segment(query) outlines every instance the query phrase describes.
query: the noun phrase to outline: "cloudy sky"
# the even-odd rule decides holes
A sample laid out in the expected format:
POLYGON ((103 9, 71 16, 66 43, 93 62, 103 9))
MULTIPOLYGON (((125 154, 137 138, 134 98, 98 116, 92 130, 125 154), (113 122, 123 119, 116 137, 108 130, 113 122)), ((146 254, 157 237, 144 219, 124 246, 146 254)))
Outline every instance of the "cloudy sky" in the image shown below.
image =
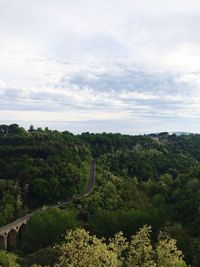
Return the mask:
POLYGON ((67 130, 76 133, 88 131, 93 132, 119 132, 133 134, 167 131, 179 131, 200 132, 200 0, 170 0, 166 1, 156 0, 72 0, 0 0, 0 124, 17 123, 27 128, 31 123, 36 127, 43 127, 48 126, 52 129, 67 130))

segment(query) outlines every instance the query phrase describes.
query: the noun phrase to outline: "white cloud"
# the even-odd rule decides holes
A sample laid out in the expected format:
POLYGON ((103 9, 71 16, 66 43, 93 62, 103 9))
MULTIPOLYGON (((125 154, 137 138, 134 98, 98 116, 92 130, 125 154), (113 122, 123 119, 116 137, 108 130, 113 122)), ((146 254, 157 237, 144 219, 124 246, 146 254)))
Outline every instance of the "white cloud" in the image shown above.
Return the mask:
POLYGON ((0 90, 5 88, 6 87, 6 83, 2 80, 0 80, 0 90))
MULTIPOLYGON (((199 48, 200 42, 200 2, 196 0, 178 0, 174 1, 146 0, 100 0, 80 0, 70 1, 60 0, 56 1, 52 0, 21 0, 20 3, 10 0, 0 0, 0 113, 0 117, 9 120, 23 120, 25 111, 27 120, 58 121, 84 121, 88 120, 99 121, 103 119, 126 121, 129 128, 132 122, 141 121, 143 129, 154 127, 154 116, 161 122, 164 117, 168 118, 174 117, 177 122, 179 118, 192 118, 200 115, 200 52, 199 48)), ((168 125, 167 121, 161 125, 168 125)))

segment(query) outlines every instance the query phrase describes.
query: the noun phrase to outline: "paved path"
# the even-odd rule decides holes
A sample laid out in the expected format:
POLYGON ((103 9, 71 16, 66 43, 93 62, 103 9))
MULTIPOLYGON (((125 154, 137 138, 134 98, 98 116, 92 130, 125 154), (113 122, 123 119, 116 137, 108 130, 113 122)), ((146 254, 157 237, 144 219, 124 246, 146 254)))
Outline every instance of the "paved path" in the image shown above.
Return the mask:
MULTIPOLYGON (((59 202, 57 203, 59 204, 47 206, 50 208, 54 208, 63 206, 73 202, 74 199, 77 198, 83 197, 89 194, 92 190, 95 184, 95 170, 96 164, 95 160, 91 160, 90 165, 90 174, 88 183, 84 192, 81 193, 75 197, 71 199, 66 200, 66 201, 59 202)), ((4 226, 0 227, 0 235, 4 233, 8 232, 12 229, 17 227, 15 226, 21 225, 29 220, 31 217, 36 211, 33 212, 22 217, 4 226)), ((37 211, 39 210, 41 209, 37 209, 37 211)))
POLYGON ((91 160, 90 165, 90 175, 89 180, 84 192, 83 192, 78 196, 81 197, 88 195, 92 190, 95 184, 95 172, 96 164, 95 160, 91 160))

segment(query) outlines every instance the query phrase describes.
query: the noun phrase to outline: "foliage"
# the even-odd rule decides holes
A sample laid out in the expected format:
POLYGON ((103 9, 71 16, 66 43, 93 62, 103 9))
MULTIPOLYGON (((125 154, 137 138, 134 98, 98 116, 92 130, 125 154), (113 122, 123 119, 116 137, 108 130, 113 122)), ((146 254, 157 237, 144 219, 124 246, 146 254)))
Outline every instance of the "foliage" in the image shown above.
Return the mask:
POLYGON ((175 241, 167 236, 159 237, 157 245, 153 246, 150 238, 151 228, 146 226, 144 226, 134 235, 133 235, 129 243, 124 237, 122 233, 116 234, 114 238, 106 242, 105 239, 100 239, 95 236, 93 236, 83 229, 78 229, 74 231, 68 231, 64 242, 60 247, 62 254, 60 258, 60 262, 55 266, 62 267, 88 267, 86 266, 94 267, 98 266, 113 267, 121 266, 134 267, 176 267, 187 266, 183 260, 182 252, 177 249, 175 241))
POLYGON ((45 204, 55 203, 59 201, 69 199, 75 194, 82 191, 86 183, 89 173, 89 165, 91 157, 91 153, 84 143, 80 141, 77 137, 67 131, 60 133, 57 131, 44 130, 40 129, 36 130, 32 126, 28 132, 16 124, 10 125, 0 125, 0 212, 1 210, 0 222, 1 226, 26 213, 28 209, 32 209, 45 204))
MULTIPOLYGON (((104 237, 108 238, 122 230, 129 241, 132 234, 136 233, 139 227, 147 224, 152 226, 152 236, 154 241, 160 229, 165 229, 177 240, 177 244, 184 253, 186 261, 195 267, 199 267, 200 257, 200 136, 195 134, 177 136, 166 132, 141 136, 134 136, 108 133, 96 134, 84 133, 80 135, 73 135, 67 131, 61 132, 41 128, 35 129, 33 124, 28 131, 15 124, 10 125, 0 125, 0 226, 8 223, 15 219, 44 205, 49 205, 72 198, 82 192, 89 175, 89 163, 92 158, 96 158, 97 163, 95 188, 89 196, 79 199, 79 206, 75 201, 75 207, 82 207, 77 218, 81 221, 82 226, 100 238, 104 237)), ((45 215, 49 224, 41 220, 41 230, 39 226, 39 214, 36 221, 38 221, 24 240, 27 245, 29 251, 33 251, 44 246, 57 242, 56 233, 60 236, 60 232, 52 228, 52 235, 44 236, 41 231, 48 233, 54 223, 57 224, 55 216, 45 215), (41 232, 38 243, 33 238, 34 242, 30 241, 39 229, 41 232)), ((66 228, 58 223, 58 228, 65 232, 66 228)), ((22 246, 21 253, 25 252, 22 246)), ((72 227, 68 224, 67 229, 72 227)))
MULTIPOLYGON (((129 267, 133 266, 138 267, 142 266, 145 267, 155 267, 156 265, 155 261, 154 260, 154 253, 150 238, 150 236, 151 228, 149 227, 144 226, 144 228, 139 231, 135 236, 132 236, 130 243, 128 252, 127 265, 129 267)), ((165 255, 164 251, 163 254, 165 255)))
POLYGON ((182 252, 176 248, 176 240, 172 239, 165 235, 161 232, 159 237, 159 241, 156 249, 158 266, 160 266, 179 267, 182 263, 183 265, 182 256, 182 252))
POLYGON ((24 267, 31 266, 46 266, 53 267, 58 260, 61 255, 61 253, 60 251, 56 246, 52 247, 43 248, 34 253, 26 255, 25 257, 21 259, 20 264, 20 266, 24 267))
POLYGON ((8 253, 4 251, 0 251, 0 266, 3 267, 17 267, 19 266, 17 262, 17 256, 11 253, 8 253))
POLYGON ((33 252, 37 250, 54 244, 61 240, 62 236, 66 231, 68 229, 73 229, 77 227, 78 223, 75 217, 75 212, 72 210, 61 210, 57 208, 52 209, 47 209, 36 212, 31 218, 28 222, 26 226, 22 241, 22 247, 25 252, 33 252))
POLYGON ((95 266, 117 266, 117 255, 110 249, 108 249, 106 244, 103 239, 99 239, 94 236, 90 236, 88 232, 83 229, 78 229, 74 231, 70 230, 67 234, 65 239, 65 243, 62 244, 60 248, 62 252, 62 256, 60 258, 60 263, 56 266, 61 266, 65 267, 70 266, 78 267, 95 266))

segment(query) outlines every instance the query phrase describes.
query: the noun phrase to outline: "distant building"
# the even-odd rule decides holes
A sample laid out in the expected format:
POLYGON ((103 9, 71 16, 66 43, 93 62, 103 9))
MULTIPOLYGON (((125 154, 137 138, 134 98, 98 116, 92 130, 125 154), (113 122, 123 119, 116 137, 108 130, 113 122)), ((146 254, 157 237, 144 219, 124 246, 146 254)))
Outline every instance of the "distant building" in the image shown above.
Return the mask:
POLYGON ((159 142, 159 137, 157 136, 150 136, 151 139, 156 142, 159 142))

